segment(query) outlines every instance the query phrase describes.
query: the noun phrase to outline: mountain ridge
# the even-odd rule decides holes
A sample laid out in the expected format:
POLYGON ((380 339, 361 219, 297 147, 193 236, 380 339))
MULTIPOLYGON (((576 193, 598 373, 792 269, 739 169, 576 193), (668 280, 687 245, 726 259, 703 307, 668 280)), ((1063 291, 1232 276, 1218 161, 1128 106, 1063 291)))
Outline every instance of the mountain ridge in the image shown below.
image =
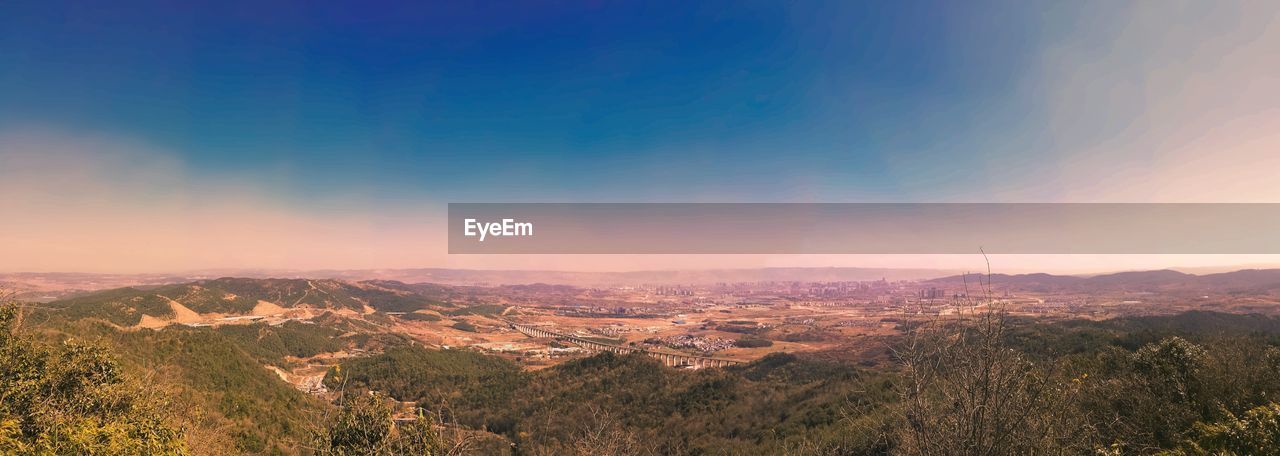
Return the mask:
POLYGON ((1141 271, 1129 271, 1091 276, 1056 275, 1043 273, 1025 274, 970 274, 949 276, 925 281, 926 283, 953 284, 967 281, 976 285, 989 282, 995 285, 1058 287, 1088 287, 1098 289, 1125 288, 1186 288, 1209 289, 1228 292, 1251 291, 1261 291, 1280 288, 1280 269, 1246 269, 1229 272, 1198 275, 1169 269, 1141 271))

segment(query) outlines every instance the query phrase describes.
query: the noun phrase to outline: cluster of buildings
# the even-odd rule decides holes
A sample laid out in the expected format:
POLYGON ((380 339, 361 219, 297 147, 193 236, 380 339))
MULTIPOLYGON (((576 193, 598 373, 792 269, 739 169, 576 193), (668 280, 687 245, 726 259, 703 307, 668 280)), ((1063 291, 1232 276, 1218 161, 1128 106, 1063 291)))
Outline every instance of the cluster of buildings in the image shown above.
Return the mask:
POLYGON ((660 345, 678 349, 692 349, 704 352, 714 352, 734 347, 734 341, 727 339, 716 337, 697 336, 685 334, 669 336, 656 340, 650 339, 645 342, 655 341, 660 345))

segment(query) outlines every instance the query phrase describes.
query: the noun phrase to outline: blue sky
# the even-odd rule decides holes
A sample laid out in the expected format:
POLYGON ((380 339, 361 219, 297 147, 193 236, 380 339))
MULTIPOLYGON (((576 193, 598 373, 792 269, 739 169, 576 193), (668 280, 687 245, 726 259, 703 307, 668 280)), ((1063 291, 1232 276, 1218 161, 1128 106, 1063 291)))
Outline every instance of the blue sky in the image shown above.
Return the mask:
POLYGON ((101 224, 146 235, 152 242, 73 232, 83 245, 156 246, 151 269, 191 265, 288 265, 299 247, 288 243, 263 257, 226 255, 237 238, 213 239, 191 233, 218 220, 271 217, 288 232, 254 232, 266 245, 335 218, 360 218, 306 243, 344 244, 375 234, 416 247, 375 246, 295 265, 397 264, 448 264, 430 221, 443 216, 444 203, 476 201, 975 202, 998 201, 1280 201, 1280 185, 1275 184, 1280 107, 1280 7, 1264 2, 674 2, 205 2, 15 2, 0 3, 0 189, 22 196, 0 202, 0 209, 50 223, 0 229, 0 238, 24 240, 26 257, 46 268, 76 267, 77 243, 39 235, 59 227, 101 224), (425 243, 412 239, 422 229, 433 233, 425 243), (193 252, 200 242, 217 246, 210 252, 193 252))
POLYGON ((130 135, 171 151, 203 175, 271 169, 280 190, 310 197, 327 192, 357 192, 389 197, 444 199, 681 199, 741 200, 879 198, 937 194, 937 185, 956 185, 944 170, 973 155, 998 153, 1030 143, 996 144, 974 134, 987 123, 1000 123, 1009 132, 1035 127, 1021 86, 1043 35, 1070 18, 1069 10, 1052 19, 1027 1, 958 6, 947 2, 820 3, 746 2, 604 2, 600 4, 514 5, 480 2, 361 6, 216 2, 199 8, 172 4, 20 2, 6 7, 1 35, 0 121, 130 135), (887 154, 919 156, 918 168, 907 176, 885 164, 887 154))

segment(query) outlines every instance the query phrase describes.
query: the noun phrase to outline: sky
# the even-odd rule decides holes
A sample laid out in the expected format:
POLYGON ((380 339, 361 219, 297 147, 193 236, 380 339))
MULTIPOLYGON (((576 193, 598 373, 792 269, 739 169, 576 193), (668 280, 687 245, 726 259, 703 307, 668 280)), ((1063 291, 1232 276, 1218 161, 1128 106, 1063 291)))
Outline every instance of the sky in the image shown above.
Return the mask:
MULTIPOLYGON (((932 256, 448 256, 443 221, 448 202, 1280 202, 1280 11, 1274 2, 672 2, 183 2, 19 2, 0 4, 0 266, 0 271, 152 272, 212 268, 368 268, 441 267, 599 270, 764 266, 967 267, 976 258, 932 256)), ((1083 270, 1280 262, 1270 256, 1007 256, 996 262, 1009 270, 1083 270)))

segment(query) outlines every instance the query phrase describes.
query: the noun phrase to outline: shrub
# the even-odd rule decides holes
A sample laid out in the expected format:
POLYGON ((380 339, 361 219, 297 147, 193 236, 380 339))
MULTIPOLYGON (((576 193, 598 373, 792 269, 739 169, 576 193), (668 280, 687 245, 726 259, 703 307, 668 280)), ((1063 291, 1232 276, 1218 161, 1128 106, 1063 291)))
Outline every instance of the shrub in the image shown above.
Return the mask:
POLYGON ((470 449, 470 438, 455 432, 447 437, 437 422, 438 417, 426 414, 419 408, 414 419, 403 424, 397 424, 393 419, 392 409, 383 397, 375 393, 346 395, 342 399, 342 406, 338 413, 317 436, 317 452, 322 455, 342 456, 351 455, 420 455, 441 456, 467 453, 470 449))
POLYGON ((330 422, 320 441, 321 454, 344 455, 369 455, 378 454, 386 449, 393 425, 391 408, 374 394, 354 394, 343 398, 343 405, 336 417, 330 422))
POLYGON ((452 316, 474 315, 485 316, 499 315, 506 310, 506 306, 494 304, 484 304, 446 311, 445 314, 452 316))
POLYGON ((733 345, 743 348, 753 348, 770 347, 774 344, 772 340, 761 338, 743 338, 735 341, 733 345))
POLYGON ((409 313, 399 316, 400 319, 411 321, 439 321, 442 319, 439 315, 424 313, 409 313))
POLYGON ((1273 403, 1248 410, 1241 419, 1228 412, 1225 420, 1211 424, 1197 423, 1195 427, 1196 436, 1185 445, 1192 454, 1228 454, 1271 455, 1280 454, 1280 404, 1273 403))
POLYGON ((1195 376, 1207 358, 1207 352, 1202 348, 1179 337, 1171 337, 1143 347, 1134 354, 1134 364, 1139 372, 1160 383, 1160 388, 1173 393, 1180 399, 1185 399, 1192 389, 1195 376))
POLYGON ((104 349, 66 341, 61 347, 47 347, 15 332, 18 311, 13 304, 0 306, 0 453, 12 454, 187 454, 182 432, 174 428, 162 413, 154 407, 158 399, 145 396, 141 387, 125 375, 113 356, 104 349))

